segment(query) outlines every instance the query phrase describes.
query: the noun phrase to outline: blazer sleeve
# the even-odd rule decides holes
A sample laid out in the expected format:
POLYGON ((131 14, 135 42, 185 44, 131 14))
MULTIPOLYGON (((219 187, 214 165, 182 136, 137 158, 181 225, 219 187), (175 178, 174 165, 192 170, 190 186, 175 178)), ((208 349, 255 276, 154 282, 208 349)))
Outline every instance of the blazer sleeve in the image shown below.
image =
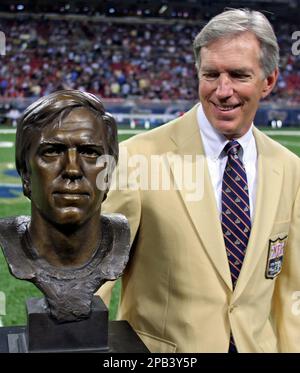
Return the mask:
POLYGON ((275 291, 273 299, 274 300, 273 307, 274 305, 273 313, 278 339, 278 344, 279 352, 300 352, 300 186, 294 203, 287 245, 284 257, 282 272, 280 274, 276 282, 275 291))
MULTIPOLYGON (((104 213, 120 213, 126 216, 130 226, 131 246, 133 242, 139 227, 141 215, 141 204, 140 191, 135 185, 131 185, 132 181, 134 181, 130 173, 131 170, 128 166, 130 159, 130 155, 129 148, 126 143, 120 143, 119 162, 115 170, 109 192, 107 198, 102 205, 101 212, 104 213)), ((97 292, 97 296, 98 294, 108 306, 109 305, 111 294, 115 281, 109 281, 102 286, 97 292)))

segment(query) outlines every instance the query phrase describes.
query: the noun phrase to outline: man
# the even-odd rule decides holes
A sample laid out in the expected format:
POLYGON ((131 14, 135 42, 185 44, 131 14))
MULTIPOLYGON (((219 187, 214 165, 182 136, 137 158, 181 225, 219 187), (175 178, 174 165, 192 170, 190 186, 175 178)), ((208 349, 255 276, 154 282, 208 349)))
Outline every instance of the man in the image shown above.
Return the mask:
POLYGON ((105 181, 110 171, 108 162, 113 159, 112 166, 118 159, 117 127, 113 117, 106 113, 100 100, 93 95, 77 91, 67 90, 56 92, 33 103, 25 112, 18 125, 16 137, 16 167, 22 179, 24 193, 31 201, 31 218, 22 216, 0 220, 0 243, 12 274, 19 279, 24 279, 32 282, 45 293, 51 315, 59 321, 70 321, 89 317, 93 294, 107 279, 112 280, 121 275, 129 256, 129 231, 125 217, 119 216, 100 216, 102 202, 106 197, 108 185, 105 181), (108 173, 100 179, 101 173, 108 173))
MULTIPOLYGON (((299 158, 266 136, 252 125, 260 101, 272 91, 278 76, 278 45, 272 28, 267 19, 259 12, 247 10, 231 10, 215 16, 195 38, 194 48, 199 79, 199 91, 200 103, 184 115, 159 128, 126 141, 121 147, 127 149, 128 156, 142 154, 150 161, 151 155, 173 154, 180 157, 204 155, 203 197, 199 200, 188 199, 185 187, 159 191, 130 188, 133 179, 128 177, 128 189, 111 191, 103 209, 107 211, 119 211, 128 217, 131 226, 132 256, 123 278, 119 317, 129 321, 152 352, 255 352, 300 351, 300 317, 295 307, 295 297, 300 288, 300 273, 298 264, 300 260, 300 163, 299 158)), ((171 164, 171 178, 175 182, 177 177, 171 164)), ((126 172, 120 168, 121 180, 126 172)))

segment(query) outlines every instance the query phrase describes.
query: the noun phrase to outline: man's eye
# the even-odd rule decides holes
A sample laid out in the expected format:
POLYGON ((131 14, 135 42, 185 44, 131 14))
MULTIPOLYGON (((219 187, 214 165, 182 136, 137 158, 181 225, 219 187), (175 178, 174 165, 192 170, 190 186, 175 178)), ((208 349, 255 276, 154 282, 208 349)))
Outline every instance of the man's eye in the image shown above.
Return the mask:
POLYGON ((220 75, 216 72, 205 72, 207 73, 203 73, 202 76, 204 79, 209 80, 213 80, 218 78, 219 76, 220 75))
POLYGON ((242 80, 247 80, 251 77, 250 76, 249 74, 234 72, 232 72, 231 75, 232 78, 242 80))

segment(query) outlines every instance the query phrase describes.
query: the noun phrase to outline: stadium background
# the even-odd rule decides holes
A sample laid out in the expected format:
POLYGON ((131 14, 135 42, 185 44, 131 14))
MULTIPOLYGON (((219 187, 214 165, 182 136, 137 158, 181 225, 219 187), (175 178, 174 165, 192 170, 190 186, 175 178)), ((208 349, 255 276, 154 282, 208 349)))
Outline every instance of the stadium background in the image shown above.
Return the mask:
MULTIPOLYGON (((277 87, 269 98, 262 102, 254 122, 273 138, 300 156, 300 49, 294 53, 292 34, 300 29, 300 0, 211 1, 207 0, 163 1, 89 1, 10 1, 2 0, 0 6, 0 29, 5 35, 5 54, 1 54, 0 75, 0 217, 30 213, 30 204, 22 195, 20 183, 14 164, 14 142, 16 121, 26 107, 39 97, 59 89, 77 88, 95 93, 103 98, 107 110, 114 115, 118 123, 120 140, 162 124, 188 110, 197 100, 197 82, 192 49, 192 41, 203 25, 214 15, 229 7, 246 7, 263 11, 274 27, 281 49, 280 67, 281 71, 277 87)), ((38 291, 28 282, 14 281, 5 269, 0 274, 0 292, 13 300, 5 312, 0 310, 0 322, 6 325, 25 324, 24 300, 31 296, 39 295, 38 291)), ((115 319, 119 290, 117 286, 112 300, 110 317, 115 319)), ((0 267, 5 268, 3 261, 0 267)))

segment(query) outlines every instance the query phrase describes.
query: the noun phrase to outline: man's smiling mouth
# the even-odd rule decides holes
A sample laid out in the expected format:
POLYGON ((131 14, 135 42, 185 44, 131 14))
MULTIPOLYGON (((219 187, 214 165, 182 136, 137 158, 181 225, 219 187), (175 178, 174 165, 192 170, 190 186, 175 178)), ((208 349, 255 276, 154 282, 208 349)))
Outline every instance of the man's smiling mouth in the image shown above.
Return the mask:
POLYGON ((233 110, 241 106, 241 103, 236 104, 232 105, 220 105, 213 102, 211 103, 219 110, 223 112, 225 112, 233 110))

